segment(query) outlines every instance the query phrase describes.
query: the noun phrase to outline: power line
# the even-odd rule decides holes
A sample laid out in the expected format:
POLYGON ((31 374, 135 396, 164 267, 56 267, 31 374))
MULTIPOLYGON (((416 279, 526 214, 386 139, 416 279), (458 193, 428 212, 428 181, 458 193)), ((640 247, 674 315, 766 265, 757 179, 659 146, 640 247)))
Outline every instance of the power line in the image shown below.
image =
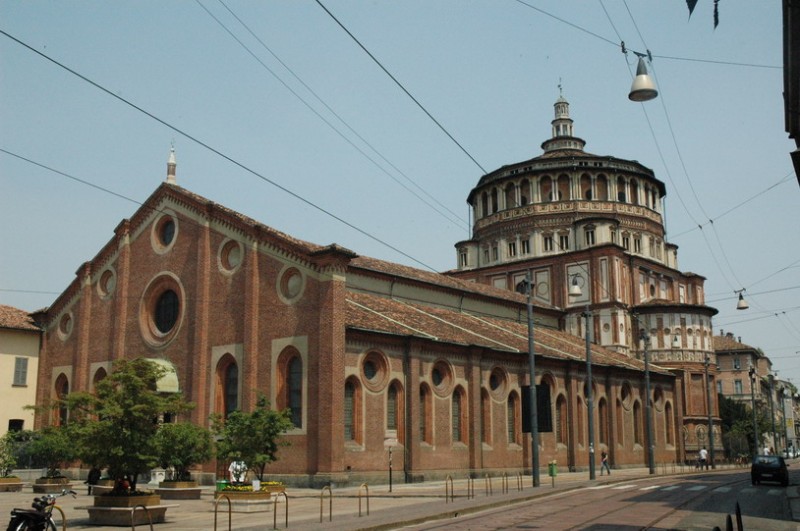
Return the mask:
POLYGON ((350 228, 370 239, 430 270, 435 272, 435 269, 407 253, 384 241, 372 234, 306 198, 258 172, 188 133, 162 119, 141 107, 118 95, 106 88, 18 39, 0 28, 0 33, 15 42, 105 93, 147 116, 175 132, 197 144, 254 176, 275 187, 305 204, 350 228))
POLYGON ((320 0, 315 1, 351 38, 392 80, 439 128, 442 131, 459 147, 462 152, 468 156, 473 163, 479 167, 484 174, 489 173, 483 167, 449 132, 440 122, 436 120, 430 112, 401 84, 384 66, 326 7, 322 4, 320 0))
POLYGON ((362 136, 356 131, 337 113, 283 61, 254 33, 248 25, 221 0, 217 0, 272 57, 276 60, 334 116, 352 133, 384 161, 424 194, 450 213, 455 219, 448 216, 399 180, 356 145, 318 112, 313 107, 285 82, 268 66, 217 17, 198 0, 194 1, 252 57, 294 96, 299 100, 313 113, 382 172, 448 221, 460 227, 465 221, 458 215, 444 205, 412 179, 393 164, 362 136))

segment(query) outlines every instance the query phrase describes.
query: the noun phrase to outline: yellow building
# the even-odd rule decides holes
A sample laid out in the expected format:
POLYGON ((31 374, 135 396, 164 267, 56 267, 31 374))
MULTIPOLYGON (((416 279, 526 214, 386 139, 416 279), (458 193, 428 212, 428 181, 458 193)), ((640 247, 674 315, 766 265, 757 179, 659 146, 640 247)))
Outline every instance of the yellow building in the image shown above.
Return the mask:
POLYGON ((24 408, 36 403, 36 389, 41 331, 27 312, 10 306, 0 305, 0 402, 3 406, 0 410, 0 436, 9 431, 33 428, 34 412, 24 408))

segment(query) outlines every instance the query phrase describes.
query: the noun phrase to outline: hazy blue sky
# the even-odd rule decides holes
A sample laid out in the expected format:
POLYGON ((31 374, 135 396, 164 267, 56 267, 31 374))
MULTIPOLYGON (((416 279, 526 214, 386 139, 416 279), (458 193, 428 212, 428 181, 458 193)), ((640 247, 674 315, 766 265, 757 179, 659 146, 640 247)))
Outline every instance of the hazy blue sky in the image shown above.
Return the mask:
POLYGON ((712 0, 702 0, 690 19, 684 1, 422 1, 322 1, 325 6, 449 132, 463 151, 396 85, 316 1, 160 1, 0 1, 0 68, 0 302, 31 311, 49 305, 74 277, 75 271, 108 241, 120 220, 130 216, 163 180, 171 142, 176 146, 179 185, 297 237, 320 244, 337 243, 362 254, 439 271, 456 267, 454 243, 469 237, 467 195, 483 173, 541 154, 540 143, 548 138, 559 82, 570 104, 576 132, 591 153, 639 160, 666 183, 668 240, 679 245, 680 269, 706 276, 707 302, 721 311, 713 323, 767 352, 781 376, 800 386, 800 237, 800 189, 792 171, 783 119, 781 2, 777 0, 720 2, 720 26, 713 30, 712 0), (627 101, 636 56, 621 54, 620 40, 635 51, 650 50, 661 97, 644 105, 627 101), (173 126, 177 131, 133 108, 11 39, 15 38, 173 126), (368 237, 275 187, 270 180, 375 237, 368 237), (751 310, 736 313, 734 290, 746 288, 751 310), (109 193, 17 158, 22 157, 113 192, 109 193), (186 133, 259 175, 254 175, 182 134, 186 133))

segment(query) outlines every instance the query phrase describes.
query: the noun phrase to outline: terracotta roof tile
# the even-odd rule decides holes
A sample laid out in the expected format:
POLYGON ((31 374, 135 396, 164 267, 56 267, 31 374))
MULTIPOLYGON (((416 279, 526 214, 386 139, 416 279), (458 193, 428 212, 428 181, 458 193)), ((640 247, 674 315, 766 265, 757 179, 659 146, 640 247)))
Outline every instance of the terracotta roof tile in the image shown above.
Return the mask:
POLYGON ((0 328, 1 328, 36 331, 40 331, 40 329, 35 323, 28 312, 19 309, 11 306, 4 305, 0 305, 0 328))
MULTIPOLYGON (((408 303, 368 294, 348 291, 346 321, 347 328, 403 336, 410 336, 463 346, 477 346, 499 351, 527 353, 527 324, 471 314, 448 309, 408 303)), ((535 354, 550 358, 566 360, 585 361, 585 343, 582 339, 554 329, 539 327, 534 330, 535 354)), ((593 364, 637 370, 643 370, 643 362, 596 345, 592 345, 593 364)), ((670 373, 655 367, 654 372, 670 373)))
POLYGON ((722 335, 718 336, 713 336, 713 345, 715 352, 728 351, 757 351, 757 348, 737 341, 734 337, 726 335, 722 335))

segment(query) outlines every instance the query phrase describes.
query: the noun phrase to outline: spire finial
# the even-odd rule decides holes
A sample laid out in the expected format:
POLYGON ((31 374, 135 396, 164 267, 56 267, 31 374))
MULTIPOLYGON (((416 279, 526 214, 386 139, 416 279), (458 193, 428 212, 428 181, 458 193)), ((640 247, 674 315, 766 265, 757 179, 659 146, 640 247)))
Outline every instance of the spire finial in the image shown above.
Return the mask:
POLYGON ((177 184, 176 177, 176 161, 174 143, 174 139, 171 144, 170 154, 168 159, 167 168, 167 177, 166 182, 172 184, 177 184))
POLYGON ((559 96, 563 96, 562 87, 562 79, 563 78, 559 77, 558 90, 559 88, 559 96))

